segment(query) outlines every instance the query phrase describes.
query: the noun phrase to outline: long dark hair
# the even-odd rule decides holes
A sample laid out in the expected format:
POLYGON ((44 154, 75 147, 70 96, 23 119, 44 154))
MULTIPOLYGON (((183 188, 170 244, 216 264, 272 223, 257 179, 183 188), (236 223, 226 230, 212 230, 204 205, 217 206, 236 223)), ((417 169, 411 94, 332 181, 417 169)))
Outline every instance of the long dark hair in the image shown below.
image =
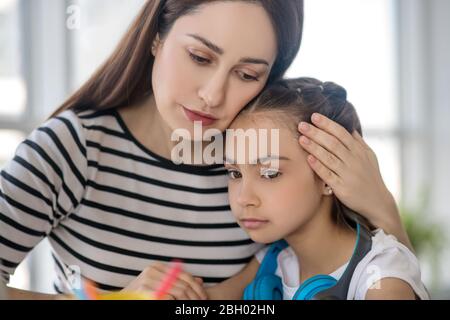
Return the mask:
MULTIPOLYGON (((151 46, 157 34, 163 39, 167 34, 177 19, 192 12, 201 5, 215 1, 225 1, 221 0, 148 0, 143 7, 111 55, 87 81, 54 112, 53 116, 67 109, 78 111, 91 109, 102 110, 131 104, 152 93, 151 78, 154 58, 151 52, 151 46)), ((277 37, 278 47, 277 57, 268 80, 268 83, 280 78, 285 72, 297 54, 301 42, 303 26, 303 0, 242 0, 261 4, 270 16, 277 37)))
MULTIPOLYGON (((363 135, 360 120, 354 107, 347 99, 347 92, 343 87, 333 82, 322 82, 314 78, 302 77, 293 79, 281 79, 276 81, 267 87, 254 101, 249 104, 241 111, 240 115, 244 116, 248 114, 253 114, 269 112, 272 119, 277 119, 298 136, 300 135, 297 129, 299 123, 303 121, 311 124, 311 117, 313 113, 319 113, 329 118, 342 126, 350 133, 357 131, 361 136, 363 135)), ((333 201, 332 216, 335 223, 352 227, 355 227, 355 222, 359 223, 369 231, 375 229, 373 225, 364 217, 358 213, 345 206, 337 197, 333 195, 333 201)))

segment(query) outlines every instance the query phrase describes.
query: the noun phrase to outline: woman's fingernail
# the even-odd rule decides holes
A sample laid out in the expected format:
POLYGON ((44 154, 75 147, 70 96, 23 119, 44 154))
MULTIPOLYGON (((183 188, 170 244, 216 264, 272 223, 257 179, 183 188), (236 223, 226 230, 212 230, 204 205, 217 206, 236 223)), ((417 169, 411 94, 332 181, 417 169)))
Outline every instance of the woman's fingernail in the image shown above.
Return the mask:
POLYGON ((301 130, 305 132, 307 132, 309 129, 309 124, 305 122, 301 122, 300 127, 301 130))
POLYGON ((309 162, 313 164, 316 162, 315 156, 314 158, 312 155, 309 155, 308 158, 309 162))
POLYGON ((300 139, 303 144, 308 145, 310 144, 310 140, 306 137, 305 136, 301 136, 301 137, 300 139))
POLYGON ((320 115, 316 113, 315 112, 312 116, 312 121, 317 122, 315 123, 319 123, 321 119, 320 115))

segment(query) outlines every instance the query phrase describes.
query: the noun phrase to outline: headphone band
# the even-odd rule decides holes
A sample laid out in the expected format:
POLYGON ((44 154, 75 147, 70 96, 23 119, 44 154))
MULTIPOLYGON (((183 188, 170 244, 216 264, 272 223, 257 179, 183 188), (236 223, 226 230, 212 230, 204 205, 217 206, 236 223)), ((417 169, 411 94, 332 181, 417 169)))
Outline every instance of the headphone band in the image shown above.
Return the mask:
POLYGON ((317 294, 313 299, 318 300, 322 299, 327 300, 331 299, 340 300, 346 300, 352 277, 357 266, 372 248, 372 236, 371 232, 364 227, 361 227, 359 223, 357 223, 357 240, 352 257, 342 276, 341 276, 336 285, 317 294))
MULTIPOLYGON (((353 274, 358 264, 366 255, 371 250, 372 244, 372 233, 358 223, 356 225, 357 233, 356 242, 352 256, 342 276, 337 280, 327 275, 319 275, 305 281, 296 292, 293 299, 316 299, 327 299, 346 300, 348 291, 353 274)), ((280 252, 290 245, 283 239, 271 244, 262 261, 254 280, 246 289, 244 296, 247 299, 251 300, 262 295, 267 299, 271 299, 269 292, 273 292, 272 289, 278 287, 273 284, 269 284, 265 281, 273 282, 275 277, 281 286, 281 279, 275 275, 278 265, 277 258, 280 252), (265 283, 264 287, 260 281, 265 283)), ((279 298, 282 299, 282 292, 279 298)), ((282 291, 282 287, 278 288, 282 291)))

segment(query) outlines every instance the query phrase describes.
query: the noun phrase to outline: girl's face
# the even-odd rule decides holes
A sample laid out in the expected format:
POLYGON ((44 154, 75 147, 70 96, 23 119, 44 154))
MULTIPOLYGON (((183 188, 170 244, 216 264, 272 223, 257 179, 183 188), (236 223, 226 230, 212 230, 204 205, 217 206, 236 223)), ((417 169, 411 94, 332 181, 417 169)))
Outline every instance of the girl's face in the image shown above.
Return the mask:
POLYGON ((272 120, 273 114, 265 113, 263 118, 260 114, 257 118, 253 116, 238 116, 229 129, 267 129, 269 138, 271 129, 279 129, 279 151, 276 155, 271 148, 273 143, 270 139, 266 142, 258 137, 258 148, 265 146, 269 157, 279 157, 279 162, 277 166, 267 164, 255 163, 251 157, 248 143, 238 151, 237 137, 233 136, 234 144, 234 151, 230 146, 228 138, 225 156, 225 165, 229 173, 229 195, 231 208, 239 224, 250 236, 255 242, 269 243, 292 235, 314 217, 323 204, 325 184, 313 172, 307 162, 307 155, 299 145, 297 139, 289 129, 281 127, 272 120), (235 164, 240 155, 245 160, 245 164, 235 164), (238 157, 238 152, 242 152, 238 157))
POLYGON ((154 52, 155 58, 152 81, 155 99, 158 110, 166 124, 172 129, 187 129, 193 137, 194 121, 201 121, 203 132, 211 128, 224 131, 244 106, 262 90, 268 78, 272 66, 276 59, 277 43, 275 33, 269 16, 261 6, 255 3, 231 1, 217 2, 200 6, 196 11, 177 19, 167 36, 159 42, 154 52))

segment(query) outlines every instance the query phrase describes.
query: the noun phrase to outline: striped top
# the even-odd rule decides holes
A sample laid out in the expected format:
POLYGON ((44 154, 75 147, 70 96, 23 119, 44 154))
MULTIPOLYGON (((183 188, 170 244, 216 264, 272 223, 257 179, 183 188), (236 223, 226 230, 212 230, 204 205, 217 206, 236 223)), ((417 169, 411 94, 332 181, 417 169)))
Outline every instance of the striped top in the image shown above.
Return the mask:
POLYGON ((71 273, 79 271, 84 278, 92 279, 102 290, 119 290, 136 278, 144 268, 156 261, 168 262, 175 258, 183 259, 186 272, 202 278, 207 285, 223 281, 244 267, 261 245, 252 242, 244 231, 239 228, 230 210, 227 192, 227 173, 222 165, 197 166, 176 164, 149 151, 133 137, 116 109, 105 111, 88 111, 77 114, 69 110, 50 120, 36 130, 17 148, 15 156, 1 171, 0 184, 0 269, 3 281, 9 281, 9 277, 31 249, 45 237, 49 239, 58 280, 53 287, 58 292, 68 292, 71 273))

